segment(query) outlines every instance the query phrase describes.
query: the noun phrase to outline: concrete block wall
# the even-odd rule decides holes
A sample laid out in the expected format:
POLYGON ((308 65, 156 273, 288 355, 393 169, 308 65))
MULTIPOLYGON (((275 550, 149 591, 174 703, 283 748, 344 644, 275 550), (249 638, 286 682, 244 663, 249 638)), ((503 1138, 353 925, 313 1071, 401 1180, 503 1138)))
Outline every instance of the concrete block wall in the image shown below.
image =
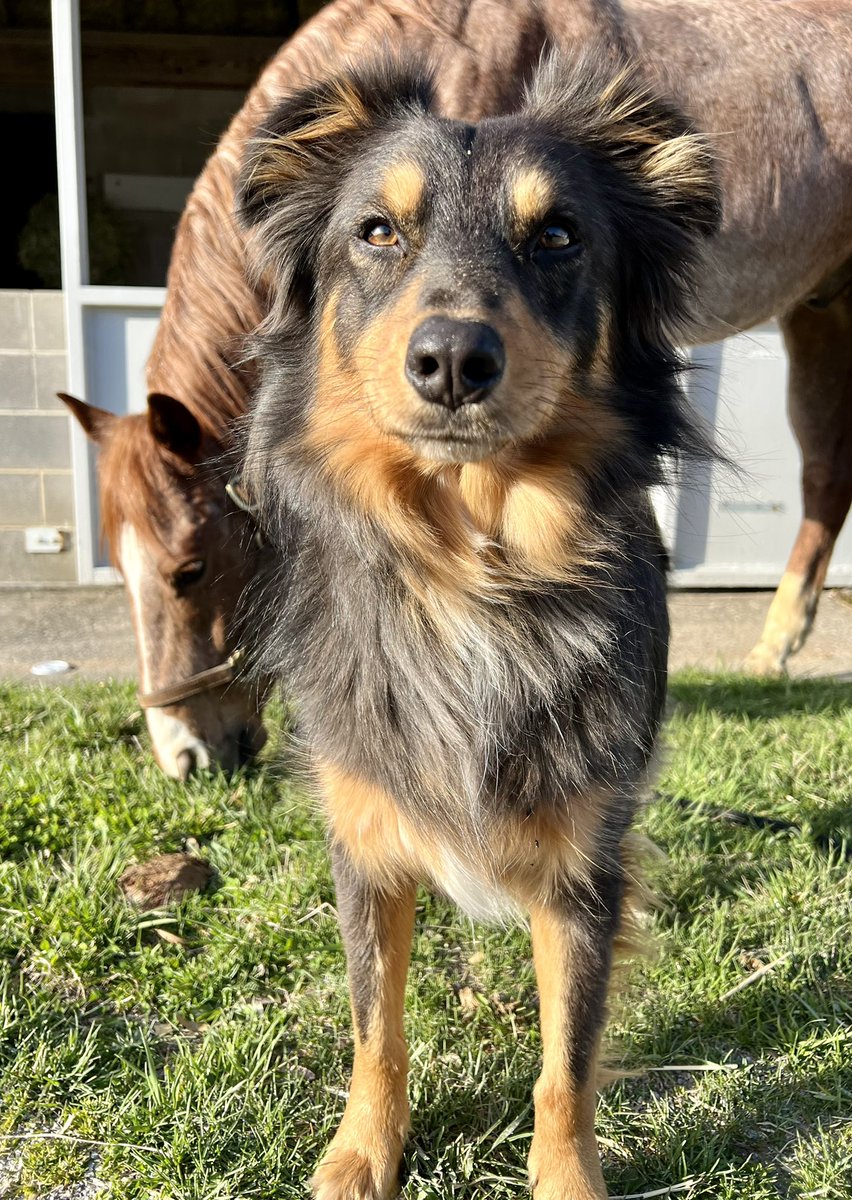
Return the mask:
POLYGON ((59 291, 0 291, 0 583, 75 582, 73 480, 72 476, 69 415, 54 393, 66 388, 66 340, 62 295, 59 291), (65 533, 65 549, 57 554, 28 554, 25 549, 25 527, 58 526, 65 533))

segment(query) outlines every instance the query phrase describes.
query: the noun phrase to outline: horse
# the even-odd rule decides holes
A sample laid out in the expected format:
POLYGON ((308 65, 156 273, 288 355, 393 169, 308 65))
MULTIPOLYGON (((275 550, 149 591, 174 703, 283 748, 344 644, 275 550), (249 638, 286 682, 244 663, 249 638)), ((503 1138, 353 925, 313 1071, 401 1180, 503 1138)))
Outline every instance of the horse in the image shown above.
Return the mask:
POLYGON ((229 771, 243 764, 261 748, 266 738, 260 716, 266 693, 265 685, 237 677, 239 646, 235 616, 242 593, 261 568, 261 549, 251 518, 234 489, 221 486, 219 464, 223 441, 172 396, 151 392, 146 413, 121 417, 60 392, 60 396, 101 451, 98 466, 103 530, 124 580, 130 603, 140 675, 139 702, 145 712, 156 760, 167 775, 185 780, 193 770, 217 763, 229 771))
POLYGON ((156 756, 167 773, 183 775, 194 766, 233 759, 234 735, 245 750, 260 739, 261 692, 233 682, 227 692, 200 692, 173 703, 183 677, 221 665, 231 646, 239 593, 261 564, 251 538, 231 533, 250 517, 230 507, 222 468, 255 387, 255 366, 244 347, 268 307, 268 288, 233 212, 237 170, 247 139, 280 98, 378 45, 411 51, 436 62, 439 105, 446 115, 472 121, 510 111, 545 48, 602 44, 610 55, 631 59, 713 139, 723 190, 723 223, 705 251, 688 340, 708 343, 777 317, 790 363, 788 408, 802 455, 803 519, 759 641, 746 660, 747 671, 780 675, 811 629, 832 551, 852 500, 852 47, 852 2, 844 0, 619 0, 334 0, 299 31, 267 65, 205 167, 189 198, 177 229, 167 281, 167 297, 147 371, 148 415, 107 419, 76 400, 71 411, 101 446, 100 493, 113 559, 127 582, 133 608, 143 687, 154 690, 147 714, 156 756), (171 571, 183 553, 180 530, 195 532, 191 561, 205 573, 181 584, 171 571), (195 422, 199 439, 192 458, 173 453, 170 430, 195 422), (183 602, 194 593, 207 597, 192 608, 183 602), (139 439, 138 454, 126 454, 134 435, 139 439), (233 711, 225 723, 220 700, 233 711), (241 539, 250 549, 238 562, 241 539))

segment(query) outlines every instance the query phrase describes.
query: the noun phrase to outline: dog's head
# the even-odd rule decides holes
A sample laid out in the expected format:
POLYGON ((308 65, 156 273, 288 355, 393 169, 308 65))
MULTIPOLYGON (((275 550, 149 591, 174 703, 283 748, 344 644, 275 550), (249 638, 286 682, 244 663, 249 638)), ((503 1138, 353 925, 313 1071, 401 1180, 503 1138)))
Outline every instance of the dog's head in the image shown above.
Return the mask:
POLYGON ((590 476, 611 473, 619 463, 639 485, 653 481, 659 454, 682 447, 688 426, 679 407, 674 342, 686 303, 699 241, 718 226, 719 198, 709 148, 678 112, 639 83, 634 73, 589 59, 562 61, 554 57, 542 66, 519 113, 470 125, 432 115, 429 77, 385 64, 320 83, 283 102, 248 147, 239 187, 240 218, 254 229, 264 269, 273 281, 273 310, 266 324, 267 341, 290 363, 282 401, 306 444, 353 475, 371 446, 433 475, 443 464, 498 463, 546 453, 590 476))

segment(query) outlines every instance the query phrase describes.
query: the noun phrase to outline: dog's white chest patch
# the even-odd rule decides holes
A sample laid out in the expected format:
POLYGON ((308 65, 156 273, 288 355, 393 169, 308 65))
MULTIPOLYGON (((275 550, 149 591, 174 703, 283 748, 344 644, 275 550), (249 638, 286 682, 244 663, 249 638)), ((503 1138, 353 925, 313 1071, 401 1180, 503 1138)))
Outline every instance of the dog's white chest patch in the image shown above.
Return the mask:
POLYGON ((501 884, 492 878, 470 861, 464 859, 448 847, 442 846, 432 866, 432 872, 435 885, 452 900, 472 919, 487 923, 504 923, 518 918, 522 912, 517 903, 501 884))

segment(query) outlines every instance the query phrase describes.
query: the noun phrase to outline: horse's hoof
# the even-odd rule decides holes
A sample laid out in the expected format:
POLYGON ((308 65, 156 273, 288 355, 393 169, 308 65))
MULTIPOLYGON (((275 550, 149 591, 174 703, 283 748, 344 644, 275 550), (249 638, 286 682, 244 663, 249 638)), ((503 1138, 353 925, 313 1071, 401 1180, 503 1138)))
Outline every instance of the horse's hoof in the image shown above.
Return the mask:
POLYGON ((786 674, 786 655, 777 649, 761 642, 754 647, 744 661, 743 668, 745 673, 756 677, 771 678, 780 678, 786 674))

